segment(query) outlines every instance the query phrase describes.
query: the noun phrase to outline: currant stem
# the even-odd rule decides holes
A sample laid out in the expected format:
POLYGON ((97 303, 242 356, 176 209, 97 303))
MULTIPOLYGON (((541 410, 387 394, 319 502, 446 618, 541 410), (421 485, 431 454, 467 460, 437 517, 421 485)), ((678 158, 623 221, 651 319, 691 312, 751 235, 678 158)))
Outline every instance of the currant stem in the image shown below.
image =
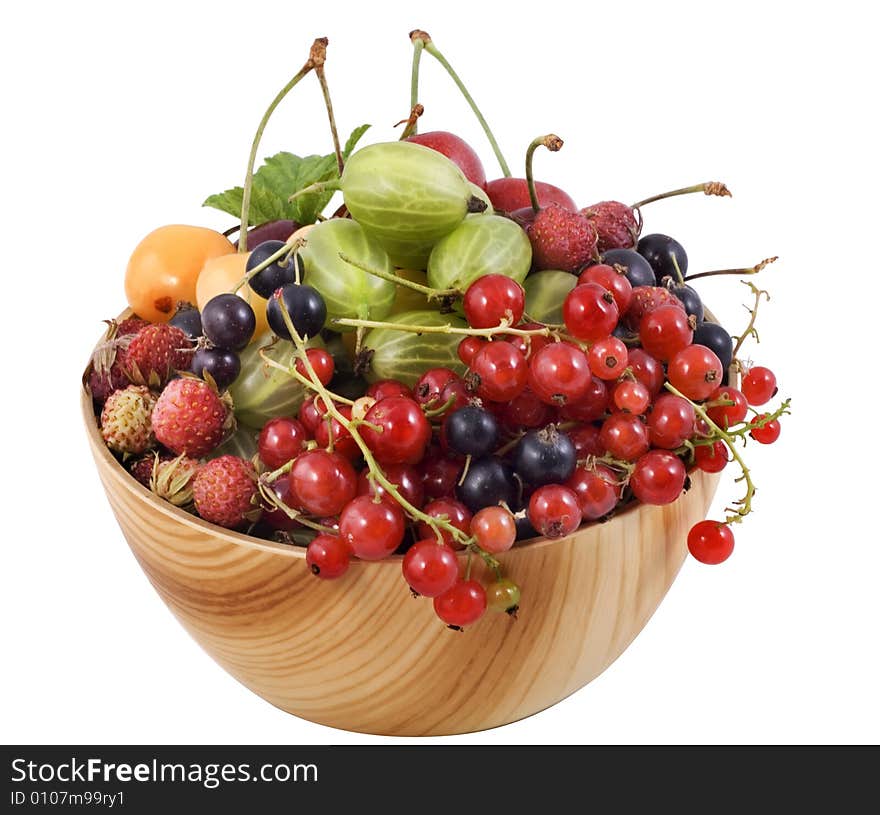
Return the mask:
POLYGON ((310 57, 320 84, 328 116, 332 139, 337 160, 338 172, 341 177, 344 169, 344 163, 328 86, 324 69, 326 58, 326 49, 328 42, 326 37, 315 40, 311 50, 310 57))
POLYGON ((429 333, 451 334, 490 337, 496 334, 509 334, 521 336, 552 336, 553 332, 550 328, 544 327, 537 329, 520 329, 508 326, 504 321, 498 326, 483 329, 461 328, 446 324, 435 326, 421 326, 412 324, 396 323, 362 319, 344 318, 337 318, 331 321, 337 325, 355 327, 363 326, 369 328, 387 328, 420 334, 429 333))
POLYGON ((288 258, 292 255, 295 255, 304 244, 305 240, 301 238, 297 238, 293 243, 285 245, 278 250, 252 269, 248 271, 246 275, 240 279, 230 293, 234 294, 245 285, 258 273, 282 258, 288 258))
POLYGON ((536 191, 533 174, 533 156, 535 151, 539 146, 543 146, 552 152, 557 152, 564 144, 563 140, 555 134, 549 134, 537 138, 532 141, 527 149, 525 163, 525 170, 530 200, 532 208, 536 214, 540 209, 536 191))
MULTIPOLYGON (((247 251, 247 229, 249 221, 250 202, 253 184, 254 166, 259 145, 264 131, 273 112, 294 86, 315 67, 311 55, 300 70, 282 89, 273 100, 265 112, 259 124, 253 140, 248 162, 243 190, 239 242, 238 252, 243 253, 247 251)), ((321 41, 316 39, 312 49, 321 41)))
POLYGON ((726 185, 721 182, 710 181, 666 192, 646 198, 632 205, 632 209, 637 209, 647 204, 668 198, 688 194, 701 192, 711 196, 732 197, 732 193, 729 190, 726 185))
MULTIPOLYGON (((266 346, 259 349, 259 355, 268 366, 282 371, 286 373, 296 380, 310 389, 313 389, 311 380, 305 377, 297 371, 295 367, 286 366, 272 359, 263 352, 270 346, 266 346)), ((332 394, 332 399, 337 402, 351 406, 355 403, 346 397, 327 391, 332 394)))
POLYGON ((732 353, 733 357, 735 358, 746 338, 751 335, 755 337, 756 342, 760 342, 755 327, 755 323, 758 311, 759 304, 762 296, 769 301, 770 297, 769 292, 757 288, 754 284, 749 281, 741 281, 745 285, 749 286, 755 296, 755 302, 753 308, 749 309, 750 315, 750 320, 745 330, 742 335, 738 337, 732 353))
POLYGON ((778 260, 778 256, 774 256, 761 261, 753 267, 734 269, 726 269, 703 272, 687 276, 683 278, 684 282, 706 277, 724 275, 753 275, 758 273, 763 270, 766 266, 773 263, 778 260))
POLYGON ((410 38, 414 45, 418 40, 422 42, 424 50, 433 56, 444 68, 453 80, 476 116, 489 141, 504 176, 510 177, 511 173, 497 142, 486 120, 462 81, 444 56, 436 47, 428 34, 424 31, 416 30, 410 33, 410 38))
POLYGON ((341 251, 338 256, 345 262, 368 274, 372 275, 416 291, 431 299, 438 299, 457 296, 461 293, 454 289, 435 289, 404 278, 392 273, 366 265, 341 251))
POLYGON ((357 423, 346 418, 334 404, 334 396, 319 379, 307 355, 305 343, 296 330, 284 302, 280 301, 282 315, 295 347, 297 355, 302 362, 311 383, 311 387, 323 401, 329 414, 343 427, 347 430, 358 446, 372 478, 380 484, 412 519, 427 523, 429 527, 436 531, 438 527, 448 532, 464 546, 478 553, 488 565, 497 571, 501 566, 492 555, 479 547, 473 538, 468 536, 449 522, 429 516, 410 503, 400 492, 397 486, 387 478, 357 428, 357 423))

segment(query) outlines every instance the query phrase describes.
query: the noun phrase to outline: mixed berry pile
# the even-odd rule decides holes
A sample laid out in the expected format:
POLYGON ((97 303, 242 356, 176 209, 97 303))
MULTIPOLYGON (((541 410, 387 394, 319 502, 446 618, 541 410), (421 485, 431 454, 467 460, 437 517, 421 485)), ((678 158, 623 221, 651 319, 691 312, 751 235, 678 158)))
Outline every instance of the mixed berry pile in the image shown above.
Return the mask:
MULTIPOLYGON (((778 391, 772 370, 745 363, 739 355, 766 292, 747 282, 754 298, 750 322, 736 339, 708 315, 691 281, 710 274, 755 274, 765 266, 691 274, 682 244, 667 235, 642 234, 642 207, 668 196, 695 192, 730 195, 723 183, 698 184, 628 205, 610 200, 580 209, 564 190, 532 179, 532 160, 539 146, 558 151, 563 141, 553 134, 536 139, 527 149, 525 178, 512 178, 490 132, 505 177, 489 181, 474 149, 446 131, 414 133, 423 108, 415 97, 422 50, 448 64, 425 33, 416 31, 412 109, 402 139, 354 149, 363 127, 341 148, 330 116, 335 152, 325 157, 272 156, 255 174, 252 161, 268 115, 260 125, 245 186, 207 199, 209 205, 242 214, 239 245, 201 227, 160 227, 137 247, 126 271, 126 293, 134 316, 111 325, 94 355, 88 378, 104 441, 138 481, 158 495, 216 525, 306 548, 306 561, 319 579, 341 578, 353 559, 377 560, 401 553, 403 577, 414 594, 433 599, 436 615, 453 629, 470 626, 488 609, 515 614, 522 589, 504 574, 503 553, 524 539, 568 537, 583 525, 605 521, 629 503, 668 505, 688 489, 693 470, 718 473, 733 461, 745 492, 721 520, 700 521, 688 534, 688 549, 702 563, 720 563, 733 552, 732 526, 750 512, 755 487, 741 452, 747 440, 774 443, 789 402, 766 408, 778 391), (320 214, 338 188, 345 204, 328 219, 320 214), (485 562, 482 582, 472 574, 472 558, 485 562), (276 173, 278 162, 296 165, 297 173, 276 173)), ((326 41, 317 40, 303 69, 284 91, 313 71, 330 99, 324 74, 326 41)))

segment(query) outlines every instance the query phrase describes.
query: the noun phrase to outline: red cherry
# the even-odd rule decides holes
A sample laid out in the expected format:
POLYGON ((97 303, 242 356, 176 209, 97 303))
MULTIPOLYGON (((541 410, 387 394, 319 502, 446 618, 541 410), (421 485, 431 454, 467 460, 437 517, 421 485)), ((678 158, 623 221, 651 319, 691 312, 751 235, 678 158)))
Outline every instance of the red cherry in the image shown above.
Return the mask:
MULTIPOLYGON (((331 354, 324 349, 320 348, 311 348, 306 351, 307 357, 320 382, 326 386, 331 380, 335 371, 335 364, 334 359, 331 354)), ((303 377, 310 378, 301 359, 297 359, 295 366, 296 371, 303 377)))
POLYGON ((628 366, 632 371, 637 380, 646 386, 653 395, 659 393, 663 386, 665 379, 664 371, 661 363, 654 357, 650 355, 640 348, 634 348, 628 351, 628 366))
POLYGON ((592 377, 586 355, 578 348, 568 343, 562 342, 546 345, 533 355, 528 366, 528 377, 530 389, 543 401, 552 405, 565 405, 578 402, 586 396, 592 377))
POLYGON ((462 459, 454 459, 436 450, 425 456, 419 467, 421 474, 426 497, 434 499, 447 497, 453 495, 463 467, 462 459))
POLYGON ((694 434, 696 416, 693 406, 687 400, 672 394, 665 394, 658 397, 648 417, 648 425, 650 442, 655 447, 666 449, 674 449, 680 446, 694 434))
POLYGON ((469 367, 474 357, 487 342, 486 338, 474 336, 467 336, 459 343, 457 351, 458 356, 462 363, 469 367))
MULTIPOLYGON (((315 429, 314 434, 315 440, 321 448, 329 448, 332 440, 334 452, 341 454, 351 461, 356 462, 361 456, 361 449, 346 427, 341 424, 332 414, 325 414, 315 429)), ((351 407, 347 405, 336 405, 337 409, 344 418, 351 420, 351 407)))
POLYGON ((444 155, 456 164, 469 181, 482 188, 486 187, 486 177, 483 165, 478 155, 470 145, 455 134, 445 131, 430 131, 410 136, 407 140, 434 150, 444 155))
MULTIPOLYGON (((486 191, 495 209, 509 213, 522 208, 531 207, 531 200, 529 195, 528 184, 525 178, 499 178, 487 182, 486 191)), ((535 184, 539 207, 547 207, 552 203, 556 203, 572 211, 577 211, 577 207, 572 198, 556 186, 536 180, 535 184)))
POLYGON ((595 342, 589 350, 588 357, 591 374, 603 380, 615 380, 624 372, 628 364, 628 350, 625 344, 617 337, 609 336, 595 342))
MULTIPOLYGON (((763 424, 763 427, 756 427, 750 431, 751 437, 762 444, 772 444, 779 438, 781 431, 781 426, 779 420, 772 420, 763 424)), ((753 423, 766 418, 767 414, 762 414, 753 418, 753 423)))
POLYGON ((731 426, 744 420, 748 412, 748 402, 741 391, 730 386, 719 386, 707 398, 707 402, 726 401, 732 401, 733 405, 716 405, 708 408, 707 414, 712 421, 723 429, 727 429, 731 426))
POLYGON ((390 379, 383 379, 372 383, 368 387, 365 395, 379 401, 388 397, 393 396, 405 397, 412 399, 413 394, 409 387, 396 380, 390 379))

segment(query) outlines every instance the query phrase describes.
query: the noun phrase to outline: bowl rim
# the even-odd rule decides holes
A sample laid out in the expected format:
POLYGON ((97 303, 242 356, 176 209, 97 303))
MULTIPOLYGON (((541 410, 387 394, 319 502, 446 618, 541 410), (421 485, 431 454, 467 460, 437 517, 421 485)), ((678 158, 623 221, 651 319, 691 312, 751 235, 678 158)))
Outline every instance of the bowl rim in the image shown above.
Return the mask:
MULTIPOLYGON (((151 505, 165 516, 206 535, 234 544, 302 560, 306 558, 306 547, 267 540, 225 528, 204 520, 160 498, 136 480, 110 451, 100 434, 92 397, 87 386, 90 364, 86 365, 80 384, 80 402, 89 441, 93 454, 118 483, 137 499, 151 505)), ((513 547, 504 554, 534 550, 556 545, 576 538, 580 539, 606 528, 621 516, 652 508, 634 499, 605 521, 589 521, 569 535, 557 538, 536 537, 516 542, 513 547)), ((399 564, 404 555, 393 554, 378 561, 363 561, 353 558, 352 566, 362 567, 374 564, 399 564)), ((689 477, 706 477, 710 475, 692 467, 688 472, 689 477)), ((127 308, 116 319, 122 321, 134 313, 127 308)), ((467 552, 463 550, 458 555, 466 556, 467 552)))

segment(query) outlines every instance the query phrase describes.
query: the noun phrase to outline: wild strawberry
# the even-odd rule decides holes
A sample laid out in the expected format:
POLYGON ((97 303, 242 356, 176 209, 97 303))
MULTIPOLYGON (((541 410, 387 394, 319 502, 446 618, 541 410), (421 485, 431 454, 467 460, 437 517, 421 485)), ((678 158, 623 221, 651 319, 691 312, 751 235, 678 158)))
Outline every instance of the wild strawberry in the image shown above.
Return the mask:
POLYGON ((154 467, 159 460, 169 460, 173 457, 166 453, 160 453, 152 451, 132 460, 129 464, 129 471, 134 478, 145 487, 149 489, 152 475, 154 467))
POLYGON ((652 286, 638 286, 633 288, 630 304, 623 321, 626 326, 637 330, 642 317, 662 305, 673 305, 685 310, 684 304, 673 293, 664 287, 652 286))
POLYGON ((641 228, 641 223, 632 208, 618 201, 603 201, 581 210, 595 228, 597 235, 597 249, 599 253, 618 248, 627 249, 635 247, 641 228))
POLYGON ((117 332, 117 336, 123 336, 136 334, 142 329, 151 324, 148 321, 138 317, 134 316, 122 320, 118 323, 117 332))
POLYGON ((157 439, 175 454, 185 453, 192 458, 201 458, 218 445, 233 422, 231 411, 218 394, 207 382, 193 377, 183 377, 168 382, 158 399, 152 415, 153 429, 157 439))
POLYGON ((185 506, 193 502, 193 481, 200 468, 199 462, 182 454, 175 458, 168 460, 157 459, 155 466, 152 468, 149 485, 151 490, 160 497, 177 506, 185 506))
POLYGON ((129 380, 125 374, 119 361, 115 359, 108 369, 100 371, 94 366, 90 372, 87 386, 95 402, 102 406, 112 393, 124 388, 129 384, 129 380))
POLYGON ((184 332, 179 328, 164 324, 149 324, 136 333, 120 356, 122 367, 129 379, 136 384, 146 384, 158 388, 165 384, 175 370, 189 370, 192 351, 192 343, 184 332))
POLYGON ((122 334, 120 330, 128 320, 119 325, 115 320, 107 320, 108 329, 104 337, 93 351, 87 386, 95 402, 101 406, 114 391, 124 388, 130 383, 122 367, 119 357, 121 352, 131 340, 131 336, 122 334))
POLYGON ((552 204, 538 212, 528 232, 533 251, 533 261, 537 269, 553 269, 574 272, 578 271, 592 259, 596 251, 596 231, 592 223, 581 212, 572 212, 557 204, 552 204))
POLYGON ((227 528, 236 528, 243 525, 245 521, 255 517, 259 511, 254 502, 257 494, 256 473, 251 462, 233 455, 225 455, 207 462, 198 470, 193 481, 192 489, 196 510, 203 519, 227 528))
POLYGON ((104 441, 111 450, 125 454, 135 454, 142 453, 154 444, 155 439, 151 426, 151 414, 156 403, 156 398, 146 386, 130 385, 126 388, 113 392, 107 400, 101 414, 101 431, 104 441))

